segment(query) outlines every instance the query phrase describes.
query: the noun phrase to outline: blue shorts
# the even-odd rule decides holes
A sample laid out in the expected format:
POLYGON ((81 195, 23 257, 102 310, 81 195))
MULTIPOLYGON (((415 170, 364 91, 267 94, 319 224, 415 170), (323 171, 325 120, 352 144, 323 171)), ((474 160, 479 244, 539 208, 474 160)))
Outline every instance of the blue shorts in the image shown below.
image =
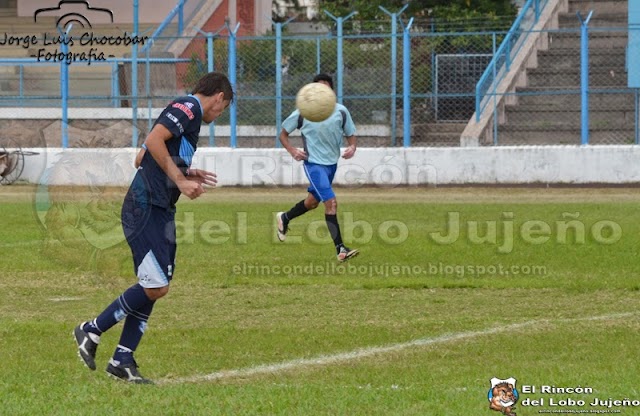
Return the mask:
POLYGON ((308 190, 308 192, 312 194, 317 201, 322 202, 335 198, 335 194, 331 186, 337 169, 337 164, 331 165, 321 165, 308 162, 305 161, 303 166, 307 177, 310 183, 308 190))
POLYGON ((133 255, 134 271, 139 280, 139 284, 145 288, 160 288, 168 285, 175 269, 176 239, 175 213, 167 209, 148 204, 137 204, 125 198, 122 210, 121 216, 124 233, 133 255))

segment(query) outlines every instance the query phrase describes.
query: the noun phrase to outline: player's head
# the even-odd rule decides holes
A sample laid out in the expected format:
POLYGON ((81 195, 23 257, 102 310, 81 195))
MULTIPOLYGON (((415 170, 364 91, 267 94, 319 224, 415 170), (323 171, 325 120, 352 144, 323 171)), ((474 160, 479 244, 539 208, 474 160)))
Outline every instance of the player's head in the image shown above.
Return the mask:
POLYGON ((210 72, 199 79, 191 94, 198 96, 202 105, 203 115, 203 122, 209 123, 216 119, 229 105, 233 101, 234 95, 232 86, 226 75, 218 72, 210 72))
POLYGON ((328 74, 324 73, 319 73, 321 74, 317 74, 313 79, 313 82, 319 82, 323 83, 327 85, 332 89, 333 89, 333 81, 332 77, 328 74))

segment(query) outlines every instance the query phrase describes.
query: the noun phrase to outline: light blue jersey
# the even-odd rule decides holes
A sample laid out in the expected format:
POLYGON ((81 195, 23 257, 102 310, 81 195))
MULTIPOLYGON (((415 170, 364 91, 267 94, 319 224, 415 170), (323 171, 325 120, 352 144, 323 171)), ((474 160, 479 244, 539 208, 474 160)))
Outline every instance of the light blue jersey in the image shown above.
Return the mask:
POLYGON ((356 130, 355 125, 347 108, 340 104, 336 104, 335 110, 331 116, 322 122, 312 122, 302 118, 302 125, 299 126, 300 113, 297 109, 289 115, 282 123, 282 128, 290 134, 299 127, 302 135, 304 145, 304 149, 308 156, 308 161, 312 163, 328 166, 337 164, 340 156, 340 151, 344 138, 355 135, 356 130))

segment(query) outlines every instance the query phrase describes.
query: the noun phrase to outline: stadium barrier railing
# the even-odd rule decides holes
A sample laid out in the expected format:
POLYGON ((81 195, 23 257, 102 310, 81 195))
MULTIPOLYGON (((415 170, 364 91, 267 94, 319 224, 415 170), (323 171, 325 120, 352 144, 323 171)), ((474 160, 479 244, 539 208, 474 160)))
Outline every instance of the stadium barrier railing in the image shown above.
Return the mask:
MULTIPOLYGON (((580 84, 574 82, 575 74, 562 64, 549 65, 561 55, 569 67, 580 66, 580 46, 563 39, 577 35, 577 30, 530 30, 530 26, 546 2, 530 0, 528 14, 522 14, 510 30, 478 25, 463 32, 453 23, 434 25, 434 20, 408 21, 397 15, 397 21, 367 22, 341 19, 315 33, 299 34, 289 26, 296 22, 274 23, 274 32, 264 36, 252 36, 240 26, 224 26, 213 32, 200 32, 194 36, 160 34, 134 57, 116 57, 90 63, 76 62, 67 65, 69 93, 63 96, 60 90, 63 63, 39 62, 32 58, 0 58, 0 82, 3 86, 0 107, 36 107, 57 114, 60 109, 100 108, 94 113, 71 111, 65 123, 74 129, 97 130, 87 123, 98 114, 112 120, 129 111, 126 121, 129 140, 112 142, 111 146, 139 146, 139 137, 150 129, 157 111, 175 96, 188 92, 200 75, 212 70, 225 72, 233 79, 237 95, 234 106, 213 125, 202 130, 203 145, 238 147, 277 147, 278 125, 293 110, 296 91, 318 72, 333 72, 340 99, 351 110, 364 146, 378 147, 413 146, 441 147, 460 146, 462 131, 477 110, 477 81, 484 82, 483 74, 496 72, 500 62, 505 69, 509 55, 512 68, 524 43, 525 35, 553 38, 555 44, 567 42, 561 52, 550 49, 536 57, 540 64, 529 76, 530 86, 510 92, 496 92, 495 76, 488 90, 484 112, 496 114, 492 140, 480 141, 478 145, 576 144, 574 120, 579 109, 580 84), (497 106, 492 98, 504 99, 511 107, 497 106), (518 120, 528 120, 530 129, 518 127, 518 120), (545 108, 538 102, 554 96, 545 108)), ((601 103, 592 107, 591 131, 597 126, 603 131, 591 136, 592 143, 611 144, 638 143, 638 92, 623 85, 624 69, 614 74, 604 71, 591 73, 590 100, 601 103), (621 110, 608 119, 597 111, 606 106, 621 110), (608 129, 607 122, 614 125, 616 117, 622 117, 624 130, 608 129), (599 76, 603 82, 593 84, 599 76)), ((591 29, 594 44, 607 42, 624 47, 627 28, 617 28, 621 36, 613 36, 600 27, 591 29)), ((100 140, 72 139, 60 142, 65 146, 74 147, 95 144, 100 140)), ((592 63, 607 61, 607 53, 592 53, 592 63)), ((619 63, 621 57, 608 56, 619 63)))

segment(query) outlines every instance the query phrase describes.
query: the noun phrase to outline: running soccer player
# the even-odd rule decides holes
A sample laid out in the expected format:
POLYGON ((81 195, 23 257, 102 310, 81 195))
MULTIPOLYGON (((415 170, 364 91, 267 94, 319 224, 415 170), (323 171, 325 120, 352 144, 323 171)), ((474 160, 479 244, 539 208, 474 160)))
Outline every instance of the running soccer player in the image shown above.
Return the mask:
POLYGON ((78 353, 86 366, 92 370, 96 369, 95 358, 101 335, 123 319, 124 324, 119 342, 106 368, 108 375, 130 383, 151 384, 151 380, 143 377, 139 372, 134 353, 140 342, 156 301, 168 293, 175 268, 176 244, 175 205, 182 193, 192 200, 202 195, 206 191, 203 185, 216 186, 217 180, 214 173, 199 169, 189 169, 197 146, 201 124, 213 122, 229 105, 234 95, 230 82, 224 74, 211 72, 201 78, 190 95, 177 98, 165 108, 156 121, 136 158, 137 172, 125 197, 121 213, 121 220, 125 236, 132 252, 134 267, 138 282, 126 290, 94 319, 80 324, 74 330, 74 337, 78 347, 78 353))
MULTIPOLYGON (((278 240, 285 241, 290 221, 317 207, 320 202, 324 203, 325 211, 325 219, 336 250, 338 261, 342 262, 354 257, 360 253, 355 249, 350 249, 344 245, 337 217, 337 201, 332 185, 340 155, 340 148, 345 136, 348 146, 341 156, 345 159, 349 159, 354 156, 356 149, 355 125, 348 110, 344 105, 337 104, 332 116, 321 122, 312 122, 303 118, 298 110, 293 111, 282 123, 282 130, 279 137, 280 142, 296 161, 303 161, 303 167, 310 184, 307 197, 299 202, 286 212, 278 212, 276 215, 278 240), (296 128, 301 131, 304 146, 304 150, 296 148, 290 144, 289 136, 296 128)), ((313 82, 320 82, 333 89, 333 81, 331 76, 327 74, 319 74, 314 77, 313 82)))

